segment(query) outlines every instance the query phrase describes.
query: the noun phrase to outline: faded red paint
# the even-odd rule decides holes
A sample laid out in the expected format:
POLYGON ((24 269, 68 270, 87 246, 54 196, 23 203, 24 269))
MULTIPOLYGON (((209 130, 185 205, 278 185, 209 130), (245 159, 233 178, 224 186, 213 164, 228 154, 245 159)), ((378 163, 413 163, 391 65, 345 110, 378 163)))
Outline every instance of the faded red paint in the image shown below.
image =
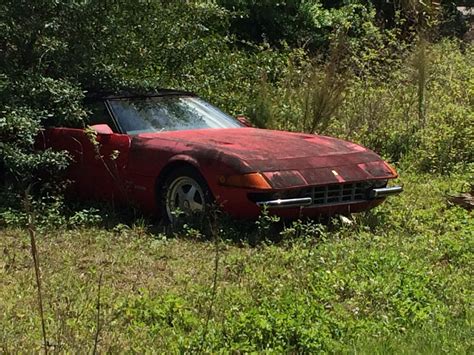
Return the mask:
MULTIPOLYGON (((69 170, 69 177, 75 181, 76 191, 83 197, 112 200, 118 203, 136 203, 146 212, 158 212, 156 189, 160 174, 168 164, 179 162, 190 164, 200 171, 207 182, 212 193, 224 211, 237 218, 255 218, 260 212, 260 208, 248 198, 247 194, 258 190, 221 186, 218 177, 255 172, 261 172, 276 191, 311 186, 394 178, 397 176, 378 155, 359 145, 329 137, 251 128, 209 129, 152 133, 129 136, 121 134, 98 134, 103 159, 97 159, 94 147, 82 129, 54 128, 45 132, 46 147, 69 150, 75 162, 69 170), (115 161, 109 157, 114 150, 121 152, 115 161)), ((378 200, 328 207, 294 208, 279 209, 274 211, 278 215, 295 218, 301 215, 314 216, 326 213, 356 212, 374 207, 383 200, 378 200)))

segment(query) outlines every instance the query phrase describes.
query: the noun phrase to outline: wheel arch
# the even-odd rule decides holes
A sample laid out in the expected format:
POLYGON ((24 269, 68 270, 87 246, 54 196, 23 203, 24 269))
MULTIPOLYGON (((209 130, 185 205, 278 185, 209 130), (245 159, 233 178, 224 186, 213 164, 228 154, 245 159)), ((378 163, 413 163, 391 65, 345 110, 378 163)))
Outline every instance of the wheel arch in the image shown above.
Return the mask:
POLYGON ((172 157, 162 169, 156 178, 155 183, 155 195, 158 196, 168 175, 173 171, 178 168, 183 167, 187 167, 193 169, 197 173, 207 182, 200 170, 199 163, 194 159, 188 156, 184 155, 177 155, 172 157))
POLYGON ((160 215, 165 221, 170 217, 166 217, 165 205, 163 203, 163 197, 166 192, 167 187, 166 184, 173 172, 179 169, 183 169, 183 168, 191 170, 202 180, 201 185, 204 184, 203 188, 208 192, 205 195, 213 201, 213 193, 211 189, 207 180, 199 169, 199 165, 191 159, 182 160, 180 159, 173 159, 168 162, 162 169, 157 177, 155 181, 155 200, 157 204, 160 215))

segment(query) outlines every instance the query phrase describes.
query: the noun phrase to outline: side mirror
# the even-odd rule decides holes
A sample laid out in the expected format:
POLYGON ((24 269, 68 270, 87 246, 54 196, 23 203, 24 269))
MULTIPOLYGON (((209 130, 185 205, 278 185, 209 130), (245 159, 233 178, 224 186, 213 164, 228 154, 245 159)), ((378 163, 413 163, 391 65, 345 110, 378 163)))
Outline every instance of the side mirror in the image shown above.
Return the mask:
POLYGON ((238 115, 237 117, 236 115, 236 119, 245 126, 248 127, 253 127, 252 123, 249 120, 246 116, 242 115, 238 115))
POLYGON ((108 124, 95 124, 97 125, 93 125, 90 127, 98 133, 98 134, 105 135, 110 135, 114 133, 113 131, 108 124))

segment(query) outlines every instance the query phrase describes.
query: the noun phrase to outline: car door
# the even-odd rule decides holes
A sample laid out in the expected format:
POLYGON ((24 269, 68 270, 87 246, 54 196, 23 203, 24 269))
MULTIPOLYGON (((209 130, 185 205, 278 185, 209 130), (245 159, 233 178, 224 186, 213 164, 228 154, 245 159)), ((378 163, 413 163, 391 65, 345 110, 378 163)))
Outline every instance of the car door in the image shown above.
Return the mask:
POLYGON ((68 151, 72 159, 67 175, 72 182, 72 190, 81 197, 87 199, 100 199, 114 203, 128 200, 125 174, 130 146, 130 137, 119 132, 113 119, 109 114, 103 102, 98 102, 89 108, 92 112, 88 122, 91 126, 85 129, 71 128, 56 128, 48 129, 45 133, 46 146, 58 150, 64 150, 68 151))
POLYGON ((95 135, 85 134, 92 145, 93 152, 93 158, 85 160, 85 167, 89 173, 89 178, 85 181, 88 181, 90 191, 93 191, 93 197, 113 202, 126 202, 128 199, 126 177, 126 170, 130 146, 130 136, 114 132, 112 133, 105 133, 99 132, 95 135))

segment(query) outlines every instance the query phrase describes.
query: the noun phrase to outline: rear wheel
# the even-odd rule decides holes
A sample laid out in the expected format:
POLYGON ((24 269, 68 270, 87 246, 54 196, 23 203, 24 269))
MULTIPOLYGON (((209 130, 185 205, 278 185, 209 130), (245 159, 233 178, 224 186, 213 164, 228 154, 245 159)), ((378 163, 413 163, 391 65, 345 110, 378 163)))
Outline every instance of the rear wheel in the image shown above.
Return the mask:
POLYGON ((162 214, 165 220, 170 223, 175 223, 180 216, 189 217, 203 217, 207 211, 208 207, 212 200, 210 191, 204 179, 195 169, 188 167, 180 167, 170 173, 166 178, 161 190, 161 206, 162 214))

